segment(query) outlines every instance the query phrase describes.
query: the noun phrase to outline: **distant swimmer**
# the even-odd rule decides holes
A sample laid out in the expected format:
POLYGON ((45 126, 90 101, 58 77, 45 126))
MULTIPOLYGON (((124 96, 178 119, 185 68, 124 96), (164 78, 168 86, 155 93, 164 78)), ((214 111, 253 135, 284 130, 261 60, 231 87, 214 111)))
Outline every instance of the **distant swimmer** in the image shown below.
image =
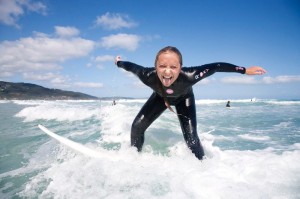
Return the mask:
POLYGON ((114 100, 113 99, 112 106, 116 105, 116 101, 114 100))
POLYGON ((144 105, 134 120, 131 129, 131 146, 136 147, 138 151, 141 151, 144 143, 144 135, 146 130, 167 108, 173 112, 171 105, 175 106, 184 139, 188 147, 195 155, 199 160, 203 159, 204 151, 198 136, 197 131, 196 108, 194 95, 192 87, 194 85, 201 80, 217 72, 232 72, 250 75, 260 75, 266 73, 265 69, 257 66, 246 68, 227 63, 220 62, 191 67, 183 67, 182 56, 179 50, 176 47, 168 46, 158 52, 154 63, 154 67, 144 67, 128 61, 122 61, 120 56, 116 56, 115 63, 117 66, 135 74, 142 82, 153 90, 153 93, 144 105))
POLYGON ((226 107, 230 107, 230 101, 228 101, 226 105, 226 107))

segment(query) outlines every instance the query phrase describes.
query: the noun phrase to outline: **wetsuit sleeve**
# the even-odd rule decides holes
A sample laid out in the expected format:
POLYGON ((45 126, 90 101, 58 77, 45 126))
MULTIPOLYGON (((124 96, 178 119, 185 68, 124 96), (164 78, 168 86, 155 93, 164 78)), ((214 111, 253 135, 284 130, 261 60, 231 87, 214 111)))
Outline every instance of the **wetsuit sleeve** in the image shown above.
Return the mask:
POLYGON ((118 61, 117 64, 118 67, 121 68, 125 69, 125 70, 134 74, 137 75, 140 80, 147 85, 148 85, 151 80, 152 78, 153 80, 153 76, 152 74, 154 70, 154 68, 149 68, 141 66, 131 62, 125 61, 118 61))
POLYGON ((124 61, 118 61, 117 64, 118 67, 121 68, 125 69, 125 70, 133 73, 139 76, 139 74, 143 72, 144 67, 133 63, 132 62, 124 61))
POLYGON ((215 68, 215 72, 234 72, 238 73, 245 74, 246 70, 246 68, 244 67, 237 66, 229 63, 219 62, 220 63, 215 63, 209 64, 207 64, 212 66, 212 68, 215 68))
POLYGON ((221 62, 217 62, 217 63, 206 64, 201 66, 189 67, 185 67, 183 70, 186 74, 188 77, 190 81, 197 82, 215 73, 216 72, 233 72, 238 73, 245 74, 246 70, 246 68, 235 65, 228 63, 221 62))

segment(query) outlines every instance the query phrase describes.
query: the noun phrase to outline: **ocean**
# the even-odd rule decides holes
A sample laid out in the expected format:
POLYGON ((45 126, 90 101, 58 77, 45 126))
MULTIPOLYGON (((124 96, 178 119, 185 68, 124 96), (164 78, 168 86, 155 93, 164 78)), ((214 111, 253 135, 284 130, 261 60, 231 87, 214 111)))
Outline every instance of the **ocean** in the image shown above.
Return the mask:
POLYGON ((206 158, 202 161, 196 159, 184 142, 177 116, 167 109, 146 131, 144 150, 140 153, 130 146, 130 130, 132 121, 146 100, 142 99, 118 100, 114 107, 111 101, 102 101, 98 100, 84 101, 0 101, 0 198, 64 198, 71 199, 107 198, 111 199, 140 198, 180 199, 184 198, 207 199, 251 199, 295 199, 300 198, 300 100, 277 100, 251 99, 231 100, 231 108, 225 108, 227 100, 196 100, 197 110, 198 134, 204 147, 206 158), (62 136, 110 156, 101 158, 91 158, 77 152, 60 143, 47 135, 37 127, 39 123, 62 136))

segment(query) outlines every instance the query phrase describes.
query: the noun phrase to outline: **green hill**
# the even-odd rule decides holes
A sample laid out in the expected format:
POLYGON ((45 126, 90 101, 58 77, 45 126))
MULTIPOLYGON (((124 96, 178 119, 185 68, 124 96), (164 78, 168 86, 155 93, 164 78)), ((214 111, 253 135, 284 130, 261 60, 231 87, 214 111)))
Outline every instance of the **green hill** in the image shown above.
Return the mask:
POLYGON ((34 99, 41 100, 70 100, 68 99, 75 100, 98 99, 97 97, 78 92, 67 91, 56 89, 51 89, 43 87, 38 85, 27 83, 15 83, 0 81, 0 100, 6 99, 7 100, 36 100, 34 99))

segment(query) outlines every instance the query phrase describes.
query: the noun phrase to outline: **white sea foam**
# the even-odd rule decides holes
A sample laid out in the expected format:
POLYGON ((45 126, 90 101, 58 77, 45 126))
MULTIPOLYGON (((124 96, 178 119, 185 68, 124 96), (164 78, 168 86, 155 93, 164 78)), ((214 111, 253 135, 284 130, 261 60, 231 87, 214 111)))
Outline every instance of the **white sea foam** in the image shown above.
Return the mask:
POLYGON ((93 116, 97 114, 97 110, 91 110, 83 109, 79 110, 76 108, 63 108, 55 107, 39 106, 37 107, 28 107, 19 112, 16 116, 19 117, 24 117, 26 122, 27 121, 32 121, 40 119, 49 120, 54 120, 61 121, 66 120, 73 121, 86 119, 93 116))
POLYGON ((143 103, 143 104, 148 100, 146 99, 121 99, 117 100, 118 102, 125 103, 143 103))
POLYGON ((281 129, 283 128, 287 128, 291 126, 292 124, 292 122, 281 122, 278 124, 273 126, 281 129))
POLYGON ((53 101, 36 100, 12 100, 13 103, 20 105, 38 105, 46 103, 53 103, 53 101))
POLYGON ((101 129, 102 139, 107 142, 123 142, 127 141, 128 142, 131 123, 133 119, 134 115, 133 116, 132 112, 136 112, 136 108, 135 106, 129 107, 127 107, 119 103, 116 103, 118 104, 114 106, 110 106, 102 107, 100 117, 102 118, 98 118, 102 121, 101 129))
POLYGON ((247 134, 241 134, 243 135, 238 135, 239 137, 247 140, 259 141, 263 141, 270 140, 270 137, 268 136, 262 136, 247 134))
POLYGON ((269 104, 280 105, 300 105, 300 101, 285 101, 271 100, 265 100, 264 102, 269 104))
POLYGON ((284 101, 280 102, 278 103, 277 101, 277 104, 286 105, 300 105, 300 101, 284 101))
MULTIPOLYGON (((99 113, 99 108, 93 108, 80 105, 81 106, 79 106, 75 104, 69 104, 72 102, 56 102, 58 103, 42 101, 44 102, 35 102, 29 101, 24 103, 30 105, 37 105, 24 108, 20 112, 15 115, 18 117, 23 117, 26 122, 42 119, 46 120, 50 120, 65 121, 63 120, 71 121, 82 120, 95 116, 99 113)), ((21 104, 24 104, 22 101, 21 104)))
MULTIPOLYGON (((138 113, 142 105, 143 104, 137 104, 129 106, 125 103, 120 101, 114 106, 108 106, 102 107, 99 120, 102 121, 101 125, 101 129, 102 139, 107 142, 128 142, 130 136, 131 125, 134 119, 138 113)), ((151 132, 155 131, 156 128, 163 132, 172 130, 175 134, 182 134, 180 128, 177 116, 172 112, 166 111, 149 127, 148 131, 151 132)))
MULTIPOLYGON (((104 159, 92 159, 79 155, 74 156, 72 151, 60 150, 58 156, 65 161, 54 161, 49 168, 43 171, 29 181, 19 196, 31 198, 38 196, 44 198, 52 197, 57 198, 171 198, 274 198, 297 198, 299 195, 298 191, 300 182, 300 165, 299 161, 294 161, 300 158, 300 151, 286 152, 281 155, 277 155, 270 150, 252 151, 222 151, 217 148, 212 146, 209 142, 204 142, 206 153, 212 155, 201 162, 192 155, 182 141, 170 149, 170 156, 163 156, 146 153, 139 154, 130 148, 122 148, 115 154, 124 158, 118 162, 114 162, 104 159), (51 178, 51 183, 46 182, 51 178)), ((39 164, 39 160, 37 160, 36 164, 39 164)))

